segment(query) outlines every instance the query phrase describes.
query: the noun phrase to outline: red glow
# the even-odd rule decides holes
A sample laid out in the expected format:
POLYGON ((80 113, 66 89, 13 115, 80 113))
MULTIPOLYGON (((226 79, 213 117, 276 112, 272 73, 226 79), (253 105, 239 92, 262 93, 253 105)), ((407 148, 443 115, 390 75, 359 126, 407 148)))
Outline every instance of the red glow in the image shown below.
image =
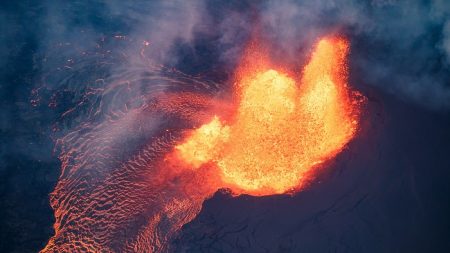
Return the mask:
POLYGON ((216 116, 208 123, 193 131, 187 139, 176 147, 182 160, 197 168, 208 162, 213 162, 220 170, 223 183, 238 193, 246 193, 254 195, 265 195, 283 193, 300 187, 318 164, 335 156, 355 135, 358 125, 358 105, 347 85, 347 68, 346 61, 349 45, 345 39, 337 38, 324 38, 317 43, 308 64, 304 67, 300 83, 295 82, 296 78, 271 68, 266 56, 260 51, 254 52, 254 46, 244 59, 245 65, 240 68, 237 79, 239 96, 236 114, 230 122, 223 122, 216 116))

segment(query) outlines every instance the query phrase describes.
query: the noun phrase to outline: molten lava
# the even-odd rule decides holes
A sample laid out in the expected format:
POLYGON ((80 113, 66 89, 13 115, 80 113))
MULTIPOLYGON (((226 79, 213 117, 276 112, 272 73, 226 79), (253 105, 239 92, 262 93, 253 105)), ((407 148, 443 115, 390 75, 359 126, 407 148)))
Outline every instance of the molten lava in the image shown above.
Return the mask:
POLYGON ((335 156, 354 136, 358 126, 359 104, 357 93, 351 91, 347 85, 347 67, 346 60, 349 49, 349 43, 343 38, 326 38, 318 41, 308 64, 304 67, 300 81, 282 72, 270 68, 267 59, 262 52, 247 52, 246 64, 239 70, 236 90, 240 93, 235 115, 228 123, 216 116, 211 121, 194 130, 184 142, 175 146, 180 158, 195 169, 207 164, 215 164, 219 169, 224 186, 229 187, 236 193, 246 193, 254 195, 265 195, 282 193, 300 188, 319 164, 335 156))
POLYGON ((50 197, 55 216, 55 233, 41 252, 172 252, 170 242, 183 225, 195 218, 201 210, 203 202, 221 187, 227 187, 237 194, 267 195, 299 190, 315 172, 318 164, 335 156, 350 141, 357 131, 359 119, 360 96, 348 88, 346 59, 349 48, 348 41, 338 38, 326 38, 318 42, 309 62, 298 76, 275 69, 262 48, 252 44, 236 72, 235 103, 217 99, 220 85, 154 66, 144 65, 144 71, 137 69, 140 78, 129 81, 130 72, 112 76, 90 109, 92 116, 83 120, 60 139, 58 139, 62 171, 57 184, 50 197), (200 126, 191 131, 187 137, 180 135, 187 126, 200 126), (171 87, 184 87, 185 91, 169 91, 171 87))

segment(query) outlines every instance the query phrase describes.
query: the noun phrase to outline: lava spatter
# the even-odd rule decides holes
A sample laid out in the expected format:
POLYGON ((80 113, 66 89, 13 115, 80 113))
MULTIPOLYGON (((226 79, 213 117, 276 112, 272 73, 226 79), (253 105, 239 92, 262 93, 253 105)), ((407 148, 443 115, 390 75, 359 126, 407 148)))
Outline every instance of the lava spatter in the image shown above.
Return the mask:
POLYGON ((334 156, 352 139, 357 130, 359 108, 357 94, 349 90, 347 83, 347 67, 346 60, 349 48, 348 42, 341 38, 324 38, 317 43, 308 64, 303 69, 301 78, 292 77, 282 72, 270 68, 266 57, 261 57, 261 52, 246 54, 251 56, 260 55, 253 60, 257 61, 252 69, 251 59, 246 59, 246 67, 241 68, 237 82, 240 94, 235 117, 229 122, 222 122, 215 116, 213 120, 197 129, 182 143, 177 146, 181 159, 195 167, 207 162, 213 162, 220 170, 223 183, 238 193, 245 193, 255 195, 266 195, 283 193, 301 187, 317 165, 334 156))

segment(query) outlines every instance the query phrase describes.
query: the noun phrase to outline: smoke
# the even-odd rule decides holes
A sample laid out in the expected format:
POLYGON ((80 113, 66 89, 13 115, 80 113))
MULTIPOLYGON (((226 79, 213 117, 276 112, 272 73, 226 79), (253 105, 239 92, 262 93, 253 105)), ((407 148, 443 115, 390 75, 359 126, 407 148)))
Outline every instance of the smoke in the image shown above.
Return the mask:
POLYGON ((204 7, 201 1, 189 4, 182 1, 156 1, 149 3, 143 3, 116 1, 99 1, 91 3, 73 3, 69 5, 61 3, 57 4, 48 2, 45 5, 46 14, 44 20, 47 32, 44 36, 44 41, 48 41, 62 39, 68 42, 79 42, 84 41, 83 45, 87 48, 89 44, 103 36, 117 35, 130 36, 135 40, 146 39, 151 40, 151 44, 156 47, 155 51, 159 51, 160 55, 167 53, 176 40, 180 40, 188 42, 193 40, 195 30, 204 16, 204 7), (81 33, 89 32, 90 41, 86 40, 87 36, 79 37, 81 33))
POLYGON ((447 55, 447 58, 450 59, 450 21, 446 21, 446 22, 443 29, 443 37, 444 35, 442 46, 447 55))
POLYGON ((331 33, 339 33, 349 37, 352 41, 351 74, 356 76, 366 84, 373 85, 397 95, 401 98, 435 109, 448 109, 450 105, 450 91, 448 78, 450 58, 449 51, 449 19, 450 3, 446 1, 415 2, 405 1, 355 1, 349 0, 343 1, 324 0, 320 1, 268 1, 263 5, 261 19, 270 39, 282 53, 282 57, 293 61, 299 57, 299 51, 319 37, 331 33))
POLYGON ((256 26, 260 29, 260 37, 270 46, 272 58, 283 64, 296 66, 297 70, 305 62, 312 44, 321 36, 336 33, 348 37, 351 43, 350 75, 360 82, 352 85, 359 86, 371 85, 391 93, 404 100, 437 110, 450 110, 450 2, 445 0, 425 1, 359 1, 355 0, 281 1, 122 1, 109 1, 48 1, 7 4, 0 12, 0 68, 5 80, 2 84, 2 101, 8 106, 2 106, 1 127, 3 132, 11 136, 2 146, 2 156, 16 152, 34 159, 43 158, 42 153, 52 153, 48 139, 35 146, 28 145, 36 134, 50 136, 50 128, 58 139, 65 136, 66 143, 60 148, 66 162, 78 162, 69 166, 81 171, 80 175, 92 184, 86 192, 98 192, 97 184, 122 163, 144 150, 143 143, 151 142, 163 127, 177 125, 160 112, 147 114, 141 108, 155 97, 170 91, 195 91, 214 96, 229 86, 229 78, 256 26), (13 134, 20 124, 27 134, 26 138, 16 138, 13 134), (83 152, 65 154, 77 148, 83 152), (189 76, 175 70, 188 71, 189 76), (115 161, 109 158, 120 155, 115 161))
MULTIPOLYGON (((360 1, 351 0, 289 1, 268 1, 259 2, 157 1, 152 3, 113 1, 85 4, 81 3, 63 4, 47 3, 44 7, 46 15, 43 23, 46 28, 42 36, 41 52, 52 52, 56 42, 70 43, 79 52, 96 48, 101 37, 106 40, 102 46, 105 50, 126 54, 126 64, 116 64, 112 67, 124 71, 123 65, 127 68, 140 63, 142 59, 135 53, 145 44, 145 57, 155 63, 178 67, 183 71, 199 74, 210 66, 219 67, 228 72, 232 71, 256 25, 260 28, 262 38, 270 45, 273 57, 291 65, 300 65, 304 63, 312 44, 320 37, 332 33, 343 34, 351 39, 353 47, 351 58, 352 72, 365 85, 372 85, 397 95, 401 98, 435 109, 448 109, 450 105, 447 73, 450 65, 450 2, 442 0, 418 2, 386 0, 360 1), (127 41, 121 45, 110 42, 115 35, 127 41), (211 53, 206 54, 205 49, 211 53)), ((66 47, 61 53, 77 59, 76 54, 66 47)))

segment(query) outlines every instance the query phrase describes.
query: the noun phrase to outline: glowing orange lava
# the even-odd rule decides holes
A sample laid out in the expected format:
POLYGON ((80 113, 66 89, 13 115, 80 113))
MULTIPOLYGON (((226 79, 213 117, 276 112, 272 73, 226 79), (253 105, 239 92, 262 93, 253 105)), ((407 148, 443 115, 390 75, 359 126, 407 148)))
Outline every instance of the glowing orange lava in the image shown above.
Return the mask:
POLYGON ((339 153, 354 136, 358 127, 359 113, 359 103, 355 92, 351 91, 347 85, 347 69, 346 60, 350 44, 343 38, 324 38, 317 43, 308 64, 304 68, 300 81, 282 72, 270 68, 269 62, 262 52, 248 52, 245 64, 239 70, 236 90, 240 93, 235 116, 228 123, 215 116, 212 120, 192 132, 184 142, 176 146, 179 157, 194 168, 198 168, 205 164, 215 164, 219 169, 224 186, 229 187, 237 193, 246 193, 254 195, 267 195, 287 192, 301 187, 316 166, 339 153))

